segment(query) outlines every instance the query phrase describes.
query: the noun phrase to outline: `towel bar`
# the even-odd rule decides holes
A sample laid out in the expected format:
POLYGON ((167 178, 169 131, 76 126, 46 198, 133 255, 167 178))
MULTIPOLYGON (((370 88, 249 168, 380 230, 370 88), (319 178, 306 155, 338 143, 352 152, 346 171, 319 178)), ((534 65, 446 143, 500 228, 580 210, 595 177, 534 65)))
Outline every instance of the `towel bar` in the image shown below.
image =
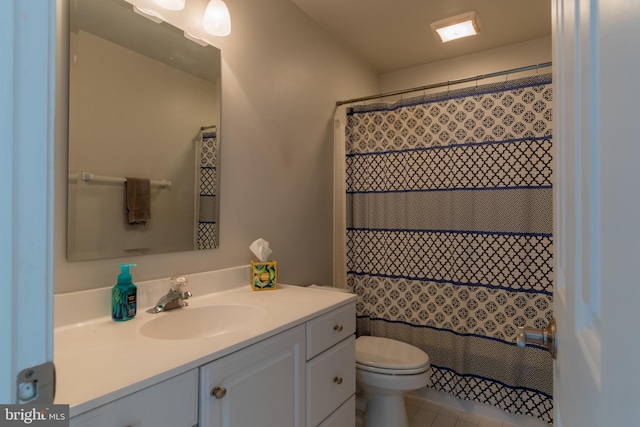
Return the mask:
MULTIPOLYGON (((110 183, 122 183, 126 182, 126 178, 122 177, 114 177, 95 175, 89 172, 81 172, 80 176, 83 181, 90 181, 110 183)), ((156 186, 160 188, 169 188, 172 186, 172 182, 169 180, 151 180, 149 184, 156 186)))

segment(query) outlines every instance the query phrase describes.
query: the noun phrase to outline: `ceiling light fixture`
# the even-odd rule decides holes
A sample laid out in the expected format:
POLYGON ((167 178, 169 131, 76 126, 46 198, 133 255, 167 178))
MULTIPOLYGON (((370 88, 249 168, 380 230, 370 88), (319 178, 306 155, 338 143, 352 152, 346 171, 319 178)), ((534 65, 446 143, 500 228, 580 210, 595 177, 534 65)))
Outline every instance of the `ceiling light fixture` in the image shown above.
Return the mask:
POLYGON ((207 6, 204 14, 203 25, 205 31, 210 34, 216 36, 226 36, 230 34, 231 28, 230 15, 226 4, 221 0, 210 0, 207 6))
POLYGON ((184 9, 185 5, 185 0, 154 0, 155 3, 159 6, 165 9, 174 11, 178 11, 184 9))
POLYGON ((435 22, 431 23, 431 27, 436 33, 442 42, 446 42, 460 38, 476 35, 480 30, 477 21, 477 17, 475 12, 470 12, 458 15, 435 22))

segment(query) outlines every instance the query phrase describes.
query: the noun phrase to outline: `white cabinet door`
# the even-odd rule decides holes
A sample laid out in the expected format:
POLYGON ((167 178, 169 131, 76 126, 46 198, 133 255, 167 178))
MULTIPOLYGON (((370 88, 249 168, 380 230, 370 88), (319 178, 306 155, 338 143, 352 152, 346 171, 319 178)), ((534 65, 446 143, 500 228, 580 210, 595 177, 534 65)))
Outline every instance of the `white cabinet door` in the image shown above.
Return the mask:
POLYGON ((198 375, 197 370, 194 369, 135 393, 74 417, 70 422, 70 427, 113 427, 117 426, 140 427, 169 426, 174 427, 193 427, 197 422, 197 409, 198 375))
POLYGON ((200 368, 200 427, 277 426, 280 427, 302 427, 305 419, 305 325, 299 326, 210 363, 200 368))

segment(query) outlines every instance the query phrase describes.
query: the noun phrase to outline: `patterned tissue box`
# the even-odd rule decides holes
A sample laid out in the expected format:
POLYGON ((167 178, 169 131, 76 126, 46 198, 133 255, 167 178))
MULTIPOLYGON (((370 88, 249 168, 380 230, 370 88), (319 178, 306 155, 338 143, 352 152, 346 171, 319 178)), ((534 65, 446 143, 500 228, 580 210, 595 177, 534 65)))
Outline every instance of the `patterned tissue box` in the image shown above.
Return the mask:
POLYGON ((252 271, 252 276, 251 285, 253 290, 269 290, 276 289, 277 285, 277 261, 271 261, 264 262, 256 261, 251 261, 252 271))

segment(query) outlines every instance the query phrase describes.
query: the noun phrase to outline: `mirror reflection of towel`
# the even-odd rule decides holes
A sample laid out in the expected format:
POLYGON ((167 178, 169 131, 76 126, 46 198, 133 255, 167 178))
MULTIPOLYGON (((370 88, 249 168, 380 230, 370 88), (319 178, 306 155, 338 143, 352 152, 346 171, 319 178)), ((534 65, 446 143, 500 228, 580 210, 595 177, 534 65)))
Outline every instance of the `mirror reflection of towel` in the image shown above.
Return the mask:
POLYGON ((150 180, 142 178, 133 178, 127 177, 125 183, 126 205, 129 224, 138 224, 145 225, 150 219, 150 180))

